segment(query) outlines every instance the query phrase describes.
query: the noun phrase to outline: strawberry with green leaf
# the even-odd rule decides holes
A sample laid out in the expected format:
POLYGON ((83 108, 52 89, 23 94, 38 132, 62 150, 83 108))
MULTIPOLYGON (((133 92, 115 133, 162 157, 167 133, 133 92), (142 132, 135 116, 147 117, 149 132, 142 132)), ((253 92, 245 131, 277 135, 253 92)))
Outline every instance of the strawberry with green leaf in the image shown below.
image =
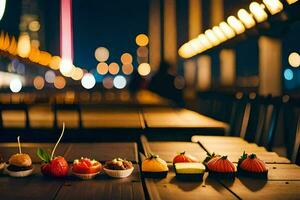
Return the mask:
POLYGON ((41 170, 42 174, 46 176, 59 177, 64 177, 68 175, 68 173, 69 167, 67 162, 64 157, 60 156, 56 157, 53 158, 56 148, 60 141, 64 133, 65 128, 65 124, 63 122, 63 129, 61 135, 58 140, 52 151, 51 155, 50 156, 49 152, 40 148, 38 148, 37 153, 38 157, 42 160, 43 164, 41 166, 41 170))

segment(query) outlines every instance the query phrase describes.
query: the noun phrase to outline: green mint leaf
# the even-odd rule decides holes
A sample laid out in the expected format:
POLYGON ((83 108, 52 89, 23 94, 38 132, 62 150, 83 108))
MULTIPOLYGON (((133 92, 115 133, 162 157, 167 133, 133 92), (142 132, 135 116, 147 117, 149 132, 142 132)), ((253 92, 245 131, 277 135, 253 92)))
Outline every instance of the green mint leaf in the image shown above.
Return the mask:
POLYGON ((37 151, 37 156, 43 161, 47 163, 51 162, 50 161, 50 155, 47 151, 40 148, 38 148, 37 151))

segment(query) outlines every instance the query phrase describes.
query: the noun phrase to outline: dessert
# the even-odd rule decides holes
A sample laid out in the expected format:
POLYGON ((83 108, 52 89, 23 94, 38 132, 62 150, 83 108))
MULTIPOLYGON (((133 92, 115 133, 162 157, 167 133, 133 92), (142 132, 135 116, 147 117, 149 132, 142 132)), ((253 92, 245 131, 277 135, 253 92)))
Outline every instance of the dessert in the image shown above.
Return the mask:
POLYGON ((150 154, 148 158, 145 159, 142 163, 142 171, 145 177, 158 178, 162 178, 166 177, 169 170, 166 162, 163 160, 157 155, 150 154))
POLYGON ((101 172, 102 167, 101 163, 95 160, 91 160, 88 158, 84 158, 82 157, 79 159, 74 160, 72 168, 72 173, 76 176, 82 179, 91 179, 101 172))
POLYGON ((204 173, 205 173, 205 167, 202 163, 190 162, 185 162, 187 163, 182 162, 180 163, 175 163, 174 165, 176 176, 176 178, 183 180, 197 180, 201 181, 204 173))
POLYGON ((178 155, 174 157, 173 162, 173 164, 178 163, 193 162, 199 162, 196 158, 188 154, 187 155, 185 151, 183 152, 182 152, 178 155))
POLYGON ((249 155, 244 152, 238 162, 238 174, 243 176, 247 176, 257 178, 261 178, 266 179, 268 176, 268 170, 264 162, 258 158, 257 158, 256 154, 251 154, 249 155))
POLYGON ((112 160, 106 162, 103 169, 104 169, 104 172, 108 175, 115 178, 124 178, 129 176, 133 172, 134 168, 131 162, 124 159, 118 158, 116 158, 112 160))
POLYGON ((214 154, 209 158, 205 159, 206 161, 206 165, 209 172, 209 175, 221 178, 234 178, 236 173, 236 168, 234 164, 230 161, 228 160, 227 156, 214 155, 214 154))
POLYGON ((51 156, 48 152, 48 151, 38 148, 37 153, 38 156, 43 162, 41 166, 41 171, 43 175, 47 176, 60 178, 61 177, 66 177, 68 174, 69 167, 67 162, 64 157, 60 156, 54 157, 54 154, 57 147, 64 133, 65 128, 65 124, 63 122, 63 129, 61 134, 59 138, 52 151, 51 156))
POLYGON ((12 155, 9 159, 9 164, 6 169, 6 171, 10 176, 17 177, 25 177, 31 175, 34 169, 32 165, 32 161, 29 155, 25 153, 22 153, 20 141, 20 137, 18 135, 17 139, 18 141, 19 153, 12 155))

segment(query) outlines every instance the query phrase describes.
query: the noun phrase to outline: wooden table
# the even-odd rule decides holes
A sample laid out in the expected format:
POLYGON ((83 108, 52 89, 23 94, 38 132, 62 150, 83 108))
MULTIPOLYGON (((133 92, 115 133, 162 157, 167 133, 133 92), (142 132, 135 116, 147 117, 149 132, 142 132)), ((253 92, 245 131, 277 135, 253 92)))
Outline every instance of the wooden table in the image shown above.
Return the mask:
MULTIPOLYGON (((48 200, 57 199, 70 199, 74 200, 81 199, 145 199, 145 196, 140 175, 139 164, 134 164, 134 172, 130 177, 123 179, 117 179, 111 178, 104 174, 98 175, 95 179, 88 181, 82 181, 75 177, 71 176, 64 179, 53 179, 42 176, 40 169, 40 162, 35 155, 36 148, 41 146, 45 148, 52 147, 53 144, 27 144, 22 144, 23 152, 29 153, 35 163, 34 166, 35 169, 33 174, 29 177, 23 178, 13 178, 6 175, 0 175, 0 189, 1 199, 12 199, 16 200, 21 199, 35 200, 44 199, 48 200)), ((88 143, 76 144, 60 144, 58 147, 59 154, 63 156, 70 162, 72 162, 74 158, 78 158, 81 156, 92 156, 100 160, 112 159, 117 156, 119 157, 126 156, 127 159, 137 163, 137 147, 136 143, 98 143, 86 144, 88 143)), ((5 160, 8 160, 7 155, 9 155, 16 152, 16 146, 11 143, 2 143, 0 146, 0 151, 4 156, 5 160)))

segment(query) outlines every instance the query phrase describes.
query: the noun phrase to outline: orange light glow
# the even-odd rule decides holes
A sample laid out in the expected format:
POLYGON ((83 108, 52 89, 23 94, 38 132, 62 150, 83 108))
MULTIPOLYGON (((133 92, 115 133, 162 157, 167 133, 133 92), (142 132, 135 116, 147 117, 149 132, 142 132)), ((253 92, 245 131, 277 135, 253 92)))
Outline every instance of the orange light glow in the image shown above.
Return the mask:
POLYGON ((109 65, 109 69, 108 69, 110 74, 114 75, 118 73, 120 69, 119 70, 119 65, 117 63, 113 62, 109 65))
POLYGON ((26 33, 21 33, 19 37, 18 43, 18 47, 17 48, 19 56, 25 58, 29 56, 31 48, 30 39, 29 35, 26 33))
POLYGON ((147 63, 141 63, 138 67, 138 73, 142 76, 146 76, 150 74, 151 70, 151 68, 149 64, 147 63))
POLYGON ((51 61, 52 57, 51 54, 45 51, 40 51, 40 55, 39 64, 40 64, 44 66, 48 66, 51 61))
POLYGON ((49 67, 54 70, 58 70, 60 67, 61 58, 58 56, 53 56, 51 59, 50 64, 49 62, 49 67))
POLYGON ((132 54, 127 53, 123 53, 125 54, 122 54, 121 58, 121 62, 125 65, 127 64, 131 64, 133 59, 131 55, 132 54))
POLYGON ((127 64, 129 65, 124 65, 122 66, 122 70, 124 74, 129 75, 133 72, 133 65, 131 64, 127 64))
POLYGON ((98 62, 97 68, 97 72, 102 75, 104 75, 108 73, 108 67, 107 63, 101 62, 99 64, 98 62))
POLYGON ((63 89, 66 85, 66 80, 61 76, 56 76, 55 80, 54 81, 54 87, 58 89, 63 89))
POLYGON ((149 42, 149 39, 147 35, 143 34, 139 34, 138 36, 137 34, 135 41, 136 39, 136 44, 139 46, 147 46, 149 42))
POLYGON ((34 78, 33 83, 34 87, 38 90, 40 90, 44 88, 45 82, 43 77, 39 76, 38 76, 34 78))

